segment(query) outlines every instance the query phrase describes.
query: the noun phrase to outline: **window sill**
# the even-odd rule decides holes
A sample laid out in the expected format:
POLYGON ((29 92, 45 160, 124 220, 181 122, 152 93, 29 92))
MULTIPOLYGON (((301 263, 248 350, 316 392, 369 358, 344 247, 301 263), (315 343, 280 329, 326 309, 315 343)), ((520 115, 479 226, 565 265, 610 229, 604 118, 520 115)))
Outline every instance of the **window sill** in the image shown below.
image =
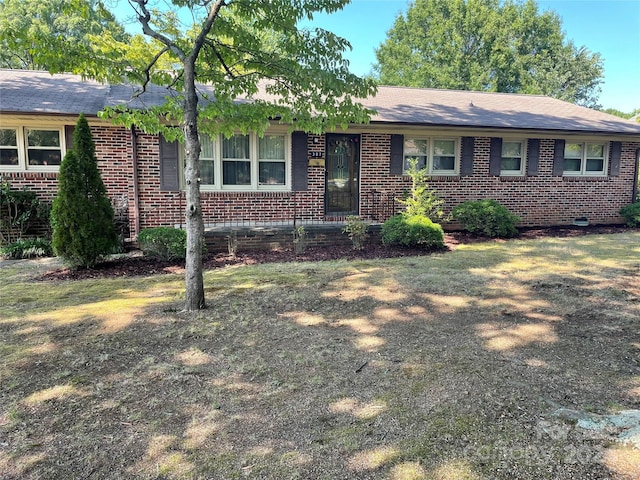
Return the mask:
POLYGON ((59 172, 57 171, 46 171, 36 170, 38 171, 30 170, 4 170, 0 169, 0 176, 11 178, 49 178, 54 179, 58 178, 59 172))
POLYGON ((499 177, 501 182, 523 182, 527 180, 527 176, 520 174, 518 175, 502 175, 499 177))
POLYGON ((607 180, 610 178, 606 175, 563 175, 563 181, 571 182, 574 181, 600 181, 607 180))
POLYGON ((215 189, 205 190, 201 189, 201 194, 211 196, 233 196, 237 197, 244 196, 274 196, 287 195, 291 193, 291 189, 269 190, 226 190, 215 189))
MULTIPOLYGON (((428 182, 436 182, 457 181, 461 180, 459 174, 448 174, 444 175, 436 174, 427 175, 428 182)), ((410 179, 410 176, 406 174, 403 174, 403 178, 410 179)))

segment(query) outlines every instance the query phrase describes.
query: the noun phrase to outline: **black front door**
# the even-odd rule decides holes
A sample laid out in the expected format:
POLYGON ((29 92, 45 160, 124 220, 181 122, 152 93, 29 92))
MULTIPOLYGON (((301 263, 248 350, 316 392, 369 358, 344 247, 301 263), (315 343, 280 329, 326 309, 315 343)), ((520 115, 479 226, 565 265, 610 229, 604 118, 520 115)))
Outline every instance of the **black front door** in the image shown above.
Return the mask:
POLYGON ((360 143, 360 135, 327 134, 326 139, 326 215, 358 215, 358 206, 360 143))

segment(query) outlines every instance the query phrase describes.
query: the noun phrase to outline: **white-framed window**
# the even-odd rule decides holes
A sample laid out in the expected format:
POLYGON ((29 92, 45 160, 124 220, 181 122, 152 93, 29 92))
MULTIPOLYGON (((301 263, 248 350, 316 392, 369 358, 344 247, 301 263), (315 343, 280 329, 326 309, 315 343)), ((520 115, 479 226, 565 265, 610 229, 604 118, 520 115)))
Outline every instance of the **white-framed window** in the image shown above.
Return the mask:
POLYGON ((14 128, 0 128, 0 167, 4 168, 15 169, 20 168, 20 159, 18 137, 18 130, 14 128))
POLYGON ((200 163, 201 186, 215 186, 216 184, 215 166, 216 150, 216 143, 207 136, 202 135, 200 139, 201 146, 200 163))
POLYGON ((57 171, 65 154, 64 145, 64 129, 54 127, 4 127, 0 128, 0 170, 11 171, 24 171, 28 170, 39 171, 57 171))
POLYGON ((606 142, 565 142, 563 171, 564 175, 579 175, 590 176, 588 175, 599 176, 606 175, 608 162, 608 150, 609 144, 606 142))
POLYGON ((286 144, 284 135, 266 135, 258 140, 258 182, 260 186, 274 185, 281 186, 286 185, 286 144))
POLYGON ((404 158, 403 171, 408 171, 411 161, 417 161, 417 167, 421 169, 426 168, 429 175, 457 175, 459 171, 459 139, 455 138, 425 137, 415 137, 405 136, 404 143, 404 158))
POLYGON ((228 138, 222 135, 211 138, 202 134, 200 140, 201 146, 200 167, 201 189, 205 191, 225 190, 238 191, 251 191, 264 190, 282 191, 290 188, 290 136, 282 133, 267 133, 263 137, 253 134, 236 134, 228 138))
POLYGON ((524 175, 526 152, 526 140, 503 139, 502 144, 500 174, 506 176, 513 175, 517 176, 524 175))

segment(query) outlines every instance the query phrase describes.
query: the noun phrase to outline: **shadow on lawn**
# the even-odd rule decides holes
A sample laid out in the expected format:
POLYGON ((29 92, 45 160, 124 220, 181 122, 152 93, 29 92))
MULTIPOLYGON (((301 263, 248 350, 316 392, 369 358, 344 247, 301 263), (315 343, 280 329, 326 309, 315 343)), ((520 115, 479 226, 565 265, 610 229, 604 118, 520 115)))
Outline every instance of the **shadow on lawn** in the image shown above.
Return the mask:
POLYGON ((601 412, 640 406, 638 307, 640 288, 635 237, 600 238, 600 246, 551 240, 542 251, 527 244, 506 248, 502 245, 475 246, 442 256, 376 261, 268 265, 212 271, 206 275, 208 310, 188 317, 171 309, 181 285, 141 279, 114 284, 75 303, 68 298, 90 287, 81 281, 53 291, 50 305, 0 319, 0 340, 6 361, 1 368, 0 473, 7 478, 167 478, 488 479, 589 479, 622 478, 639 465, 621 466, 619 455, 631 455, 627 449, 607 448, 609 439, 593 436, 550 416, 558 406, 601 412))

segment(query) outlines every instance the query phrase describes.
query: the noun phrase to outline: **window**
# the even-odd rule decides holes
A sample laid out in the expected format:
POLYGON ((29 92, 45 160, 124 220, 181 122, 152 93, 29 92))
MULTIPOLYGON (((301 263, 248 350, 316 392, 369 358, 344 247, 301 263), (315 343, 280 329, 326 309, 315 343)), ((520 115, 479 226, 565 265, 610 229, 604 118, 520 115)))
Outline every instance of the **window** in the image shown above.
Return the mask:
POLYGON ((285 190, 289 183, 289 137, 283 134, 276 134, 270 133, 261 138, 253 134, 236 134, 229 138, 218 136, 212 138, 202 135, 200 139, 201 146, 200 167, 201 186, 204 191, 211 190, 285 190))
POLYGON ((281 135, 269 135, 259 139, 258 157, 259 167, 259 185, 285 185, 286 162, 285 157, 285 138, 281 135))
POLYGON ((35 129, 25 128, 25 135, 27 142, 27 162, 29 166, 59 166, 62 159, 62 154, 59 130, 53 130, 35 129))
POLYGON ((524 175, 525 153, 525 141, 515 140, 503 140, 501 157, 500 172, 501 175, 524 175))
POLYGON ((17 130, 13 129, 0 129, 0 166, 4 166, 15 167, 19 166, 19 154, 18 145, 17 130))
POLYGON ((606 175, 607 159, 608 144, 602 143, 572 143, 566 142, 564 152, 564 160, 563 173, 566 175, 606 175))
POLYGON ((424 139, 405 138, 404 149, 404 162, 403 169, 406 173, 410 168, 411 160, 417 161, 417 168, 420 169, 426 168, 428 156, 428 141, 424 139))
POLYGON ((203 135, 200 139, 201 146, 200 163, 200 167, 201 185, 206 186, 211 185, 215 185, 215 150, 216 146, 214 141, 207 136, 203 135))
POLYGON ((251 160, 249 150, 249 135, 235 135, 230 138, 223 138, 222 143, 223 182, 223 184, 228 186, 251 185, 251 160))
POLYGON ((417 162, 417 167, 421 169, 425 167, 430 175, 449 175, 458 173, 459 157, 458 139, 438 138, 417 138, 405 137, 404 144, 404 164, 403 168, 405 172, 409 169, 412 160, 417 162))
POLYGON ((64 138, 62 129, 52 128, 0 128, 0 169, 7 170, 48 170, 58 170, 64 154, 64 138))

